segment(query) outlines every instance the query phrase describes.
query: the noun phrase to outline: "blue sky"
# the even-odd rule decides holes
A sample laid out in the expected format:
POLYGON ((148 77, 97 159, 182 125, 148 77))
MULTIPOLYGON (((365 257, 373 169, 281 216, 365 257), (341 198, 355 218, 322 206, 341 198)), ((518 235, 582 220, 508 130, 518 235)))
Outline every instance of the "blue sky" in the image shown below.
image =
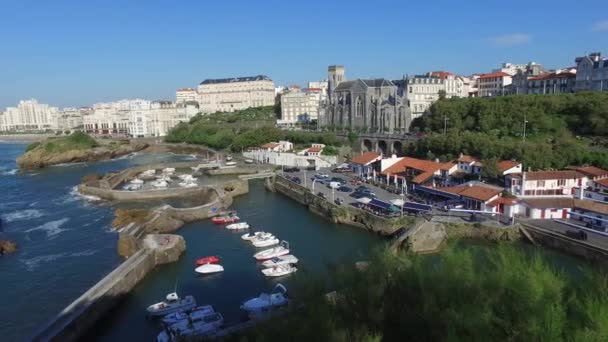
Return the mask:
POLYGON ((299 1, 228 0, 216 1, 135 1, 93 0, 63 1, 0 0, 0 109, 16 104, 18 100, 32 97, 57 106, 83 106, 94 102, 125 98, 172 99, 176 88, 196 86, 202 79, 267 74, 281 85, 300 84, 325 77, 328 64, 344 64, 348 78, 365 77, 399 78, 403 75, 442 69, 462 74, 489 71, 505 61, 520 63, 534 61, 551 68, 573 66, 575 57, 591 51, 601 51, 608 56, 608 2, 602 1, 473 1, 343 1, 319 0, 299 1))

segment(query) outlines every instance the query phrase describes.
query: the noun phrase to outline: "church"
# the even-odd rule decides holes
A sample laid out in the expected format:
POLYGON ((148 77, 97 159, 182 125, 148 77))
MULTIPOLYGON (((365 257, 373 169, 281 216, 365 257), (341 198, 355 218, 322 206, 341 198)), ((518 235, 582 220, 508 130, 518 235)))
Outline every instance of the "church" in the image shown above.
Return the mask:
POLYGON ((403 88, 398 87, 394 82, 382 78, 376 79, 358 79, 351 81, 346 81, 344 66, 334 65, 328 67, 328 101, 325 114, 324 126, 345 130, 349 128, 354 131, 373 133, 406 133, 411 122, 411 117, 403 88))

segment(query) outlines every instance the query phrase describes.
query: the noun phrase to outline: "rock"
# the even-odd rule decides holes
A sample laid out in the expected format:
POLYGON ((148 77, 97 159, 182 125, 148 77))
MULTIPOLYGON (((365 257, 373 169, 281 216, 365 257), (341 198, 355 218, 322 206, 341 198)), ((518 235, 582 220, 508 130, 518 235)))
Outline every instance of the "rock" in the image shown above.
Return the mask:
POLYGON ((447 235, 445 227, 443 224, 434 222, 424 222, 408 239, 408 250, 414 253, 430 253, 439 250, 443 242, 447 239, 447 235))
POLYGON ((144 248, 154 251, 155 257, 155 261, 157 265, 176 262, 186 249, 186 244, 184 239, 182 236, 169 234, 147 234, 143 241, 144 248))
POLYGON ((128 234, 120 234, 117 245, 117 253, 121 256, 127 258, 136 253, 140 249, 137 238, 132 235, 128 234))
POLYGON ((184 223, 183 221, 176 219, 172 217, 168 214, 162 211, 157 211, 159 212, 155 212, 155 216, 150 220, 144 224, 144 231, 148 233, 170 233, 175 231, 179 229, 184 223))
POLYGON ((119 229, 124 227, 132 223, 139 224, 143 224, 148 221, 152 218, 152 214, 150 210, 142 209, 117 209, 114 213, 115 217, 111 224, 114 229, 119 229))
POLYGON ((6 240, 0 240, 0 255, 8 254, 16 252, 17 248, 17 244, 13 242, 6 240))

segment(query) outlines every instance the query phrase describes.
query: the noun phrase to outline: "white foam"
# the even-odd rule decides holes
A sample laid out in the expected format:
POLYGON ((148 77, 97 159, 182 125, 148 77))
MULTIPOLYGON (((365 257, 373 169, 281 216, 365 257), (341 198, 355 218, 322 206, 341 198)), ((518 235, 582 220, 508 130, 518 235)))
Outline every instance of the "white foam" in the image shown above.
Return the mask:
POLYGON ((8 171, 4 171, 3 170, 2 175, 15 175, 18 171, 18 169, 13 169, 8 171))
POLYGON ((17 221, 28 220, 41 217, 44 215, 43 211, 34 209, 28 209, 24 210, 21 210, 13 212, 10 213, 3 216, 3 219, 7 222, 12 222, 17 221))
POLYGON ((58 220, 48 222, 40 226, 26 230, 25 232, 27 233, 35 231, 45 231, 47 235, 47 238, 51 239, 63 232, 70 229, 65 229, 61 228, 62 225, 69 221, 69 218, 63 218, 58 220))
POLYGON ((63 199, 60 203, 64 204, 77 201, 77 200, 82 199, 93 202, 94 201, 99 201, 102 199, 98 197, 90 195, 84 195, 78 192, 78 186, 72 186, 74 187, 70 187, 70 191, 66 197, 62 197, 63 199))
POLYGON ((57 260, 62 258, 77 257, 92 256, 98 252, 95 250, 88 249, 83 251, 71 253, 70 254, 64 253, 46 255, 35 257, 29 259, 23 260, 19 260, 25 264, 28 271, 34 271, 44 263, 49 263, 57 260))

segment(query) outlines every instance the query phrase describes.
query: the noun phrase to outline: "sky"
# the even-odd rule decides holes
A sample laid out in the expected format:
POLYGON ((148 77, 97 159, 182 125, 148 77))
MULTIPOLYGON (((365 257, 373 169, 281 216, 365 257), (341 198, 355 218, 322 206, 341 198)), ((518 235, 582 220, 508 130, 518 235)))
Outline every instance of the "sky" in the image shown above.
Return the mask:
POLYGON ((400 1, 376 0, 372 1, 312 0, 303 1, 227 0, 173 0, 76 0, 0 0, 0 111, 22 99, 35 98, 42 102, 61 107, 89 105, 93 103, 127 98, 174 99, 176 88, 194 87, 207 78, 220 78, 266 74, 278 85, 304 84, 308 81, 326 79, 327 65, 340 64, 345 66, 347 79, 381 77, 396 79, 406 74, 419 74, 434 70, 446 70, 463 75, 488 72, 505 62, 519 63, 538 62, 548 68, 573 67, 575 57, 597 50, 608 56, 608 2, 580 0, 575 2, 561 0, 513 1, 400 1))

